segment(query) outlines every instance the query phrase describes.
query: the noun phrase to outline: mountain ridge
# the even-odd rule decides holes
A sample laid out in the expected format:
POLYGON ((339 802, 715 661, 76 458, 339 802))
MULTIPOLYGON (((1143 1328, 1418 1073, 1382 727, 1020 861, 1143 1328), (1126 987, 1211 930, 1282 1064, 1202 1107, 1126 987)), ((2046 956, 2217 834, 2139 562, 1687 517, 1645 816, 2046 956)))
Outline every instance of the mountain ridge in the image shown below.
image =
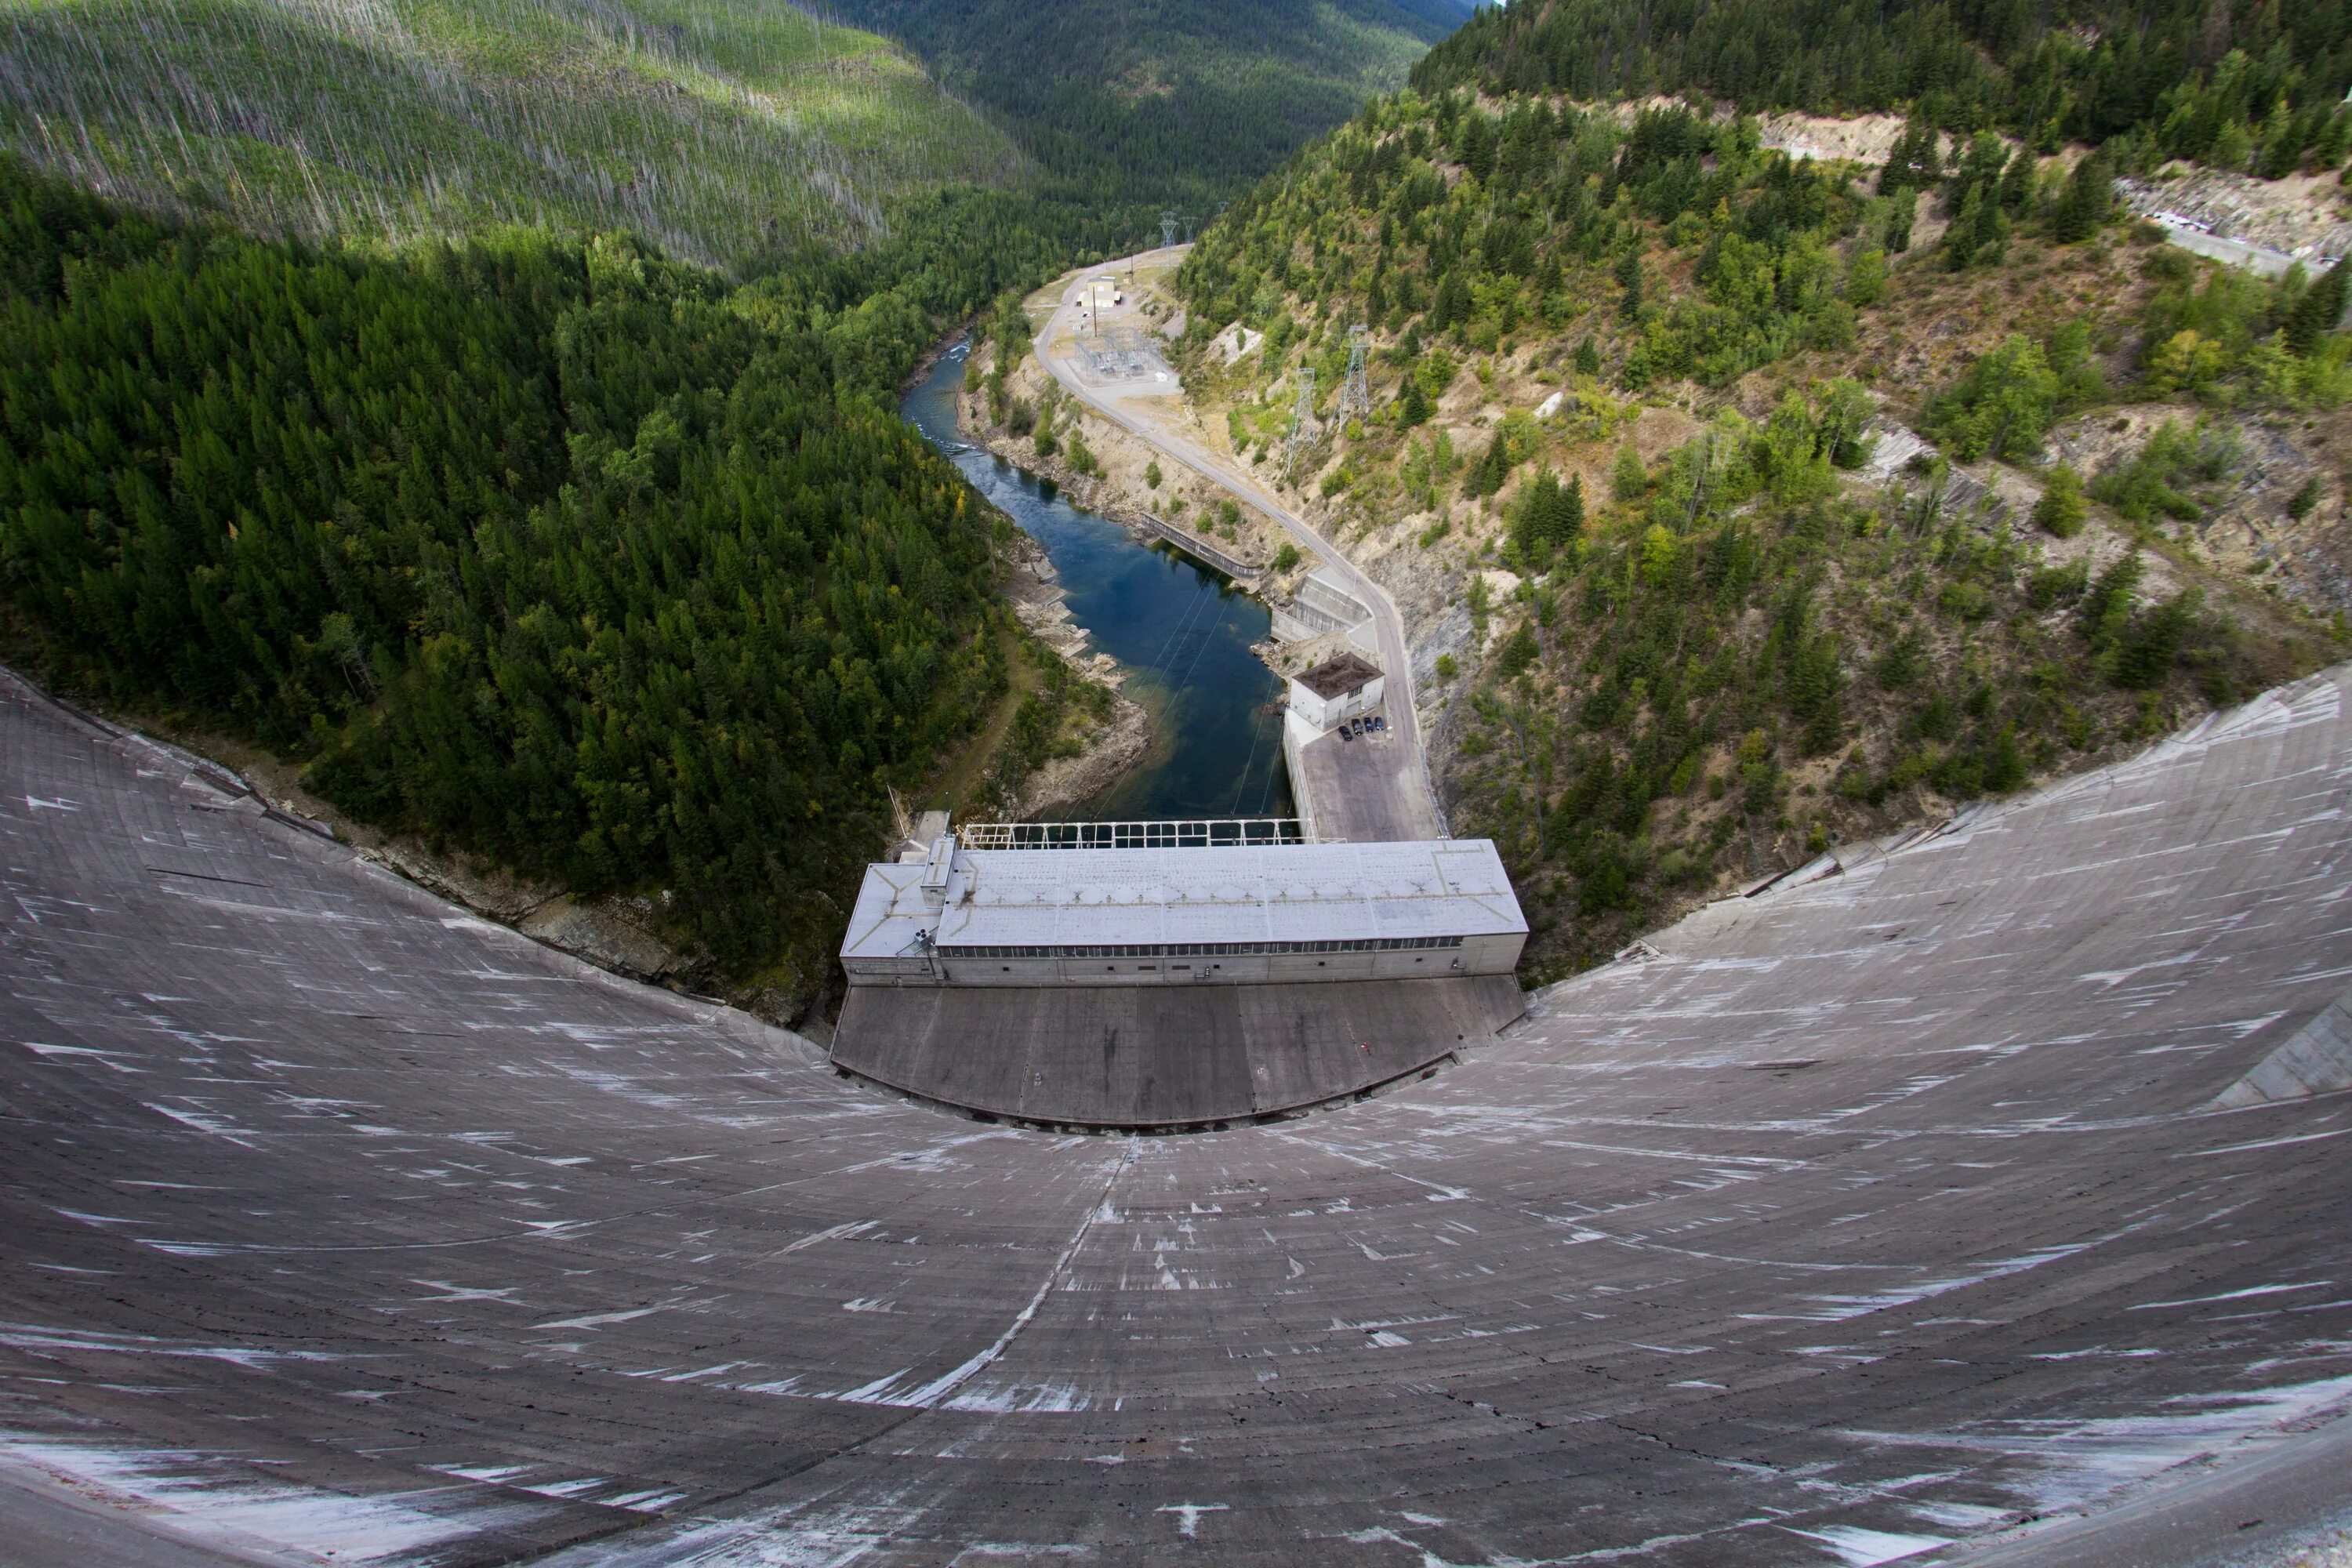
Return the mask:
POLYGON ((902 41, 952 85, 999 113, 1034 156, 1076 187, 1103 195, 1212 206, 1319 132, 1349 116, 1370 92, 1399 87, 1424 49, 1472 15, 1454 0, 1275 0, 1237 9, 1192 0, 1085 0, 1048 9, 1007 0, 944 6, 934 0, 842 0, 841 15, 902 41))

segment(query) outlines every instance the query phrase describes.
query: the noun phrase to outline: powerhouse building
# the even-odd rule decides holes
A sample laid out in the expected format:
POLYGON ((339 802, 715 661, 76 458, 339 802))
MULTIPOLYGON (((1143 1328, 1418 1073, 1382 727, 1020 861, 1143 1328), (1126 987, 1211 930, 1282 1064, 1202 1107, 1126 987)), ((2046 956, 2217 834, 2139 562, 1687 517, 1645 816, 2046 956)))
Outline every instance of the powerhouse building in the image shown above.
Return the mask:
POLYGON ((831 1056, 841 1071, 967 1111, 1052 1126, 1110 1129, 1221 1127, 1357 1096, 1427 1071, 1482 1043, 1525 1011, 1514 972, 1528 929, 1493 844, 1486 840, 1212 843, 1216 824, 1066 825, 1079 842, 1066 847, 971 847, 945 830, 897 862, 869 866, 841 954, 848 985, 831 1056))
POLYGON ((1104 985, 1283 983, 1511 974, 1528 929, 1490 840, 1139 848, 967 849, 943 833, 922 863, 870 866, 841 953, 850 985, 1104 985))

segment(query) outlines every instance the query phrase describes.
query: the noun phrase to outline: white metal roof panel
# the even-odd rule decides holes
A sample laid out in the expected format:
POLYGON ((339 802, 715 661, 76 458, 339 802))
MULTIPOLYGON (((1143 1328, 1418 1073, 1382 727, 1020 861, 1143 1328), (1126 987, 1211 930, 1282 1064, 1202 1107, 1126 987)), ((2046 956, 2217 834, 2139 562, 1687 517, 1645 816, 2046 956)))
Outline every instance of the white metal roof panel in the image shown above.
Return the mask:
POLYGON ((1207 847, 960 850, 936 905, 923 888, 922 867, 870 867, 843 948, 844 957, 890 957, 919 952, 919 932, 944 947, 1355 940, 1389 937, 1523 934, 1528 928, 1491 840, 1447 840, 1378 844, 1266 845, 1207 847))

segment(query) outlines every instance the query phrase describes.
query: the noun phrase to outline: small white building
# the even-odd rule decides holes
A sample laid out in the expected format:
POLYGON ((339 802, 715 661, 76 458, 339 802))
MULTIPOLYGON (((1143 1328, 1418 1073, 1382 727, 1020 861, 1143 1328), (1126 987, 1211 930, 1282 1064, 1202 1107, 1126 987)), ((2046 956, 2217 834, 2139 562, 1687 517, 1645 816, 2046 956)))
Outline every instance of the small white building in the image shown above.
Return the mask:
POLYGON ((1384 696, 1384 677, 1382 671, 1352 651, 1346 651, 1288 679, 1288 710, 1319 736, 1354 718, 1381 708, 1384 696))

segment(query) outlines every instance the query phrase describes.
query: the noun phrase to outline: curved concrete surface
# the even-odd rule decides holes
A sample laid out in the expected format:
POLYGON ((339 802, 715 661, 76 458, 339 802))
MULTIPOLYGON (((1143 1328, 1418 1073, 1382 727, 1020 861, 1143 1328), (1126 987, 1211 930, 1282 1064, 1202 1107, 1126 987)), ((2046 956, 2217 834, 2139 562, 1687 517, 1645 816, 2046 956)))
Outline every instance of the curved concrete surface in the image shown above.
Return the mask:
POLYGON ((1266 1118, 1369 1093, 1481 1047, 1525 1010, 1517 982, 1508 973, 1446 979, 1122 987, 856 986, 847 994, 830 1060, 863 1078, 941 1105, 1073 1131, 1185 1131, 1266 1118))
POLYGON ((1656 954, 1543 993, 1530 1018, 1463 1067, 1382 1099, 1284 1125, 1178 1138, 1083 1138, 984 1127, 885 1100, 824 1071, 812 1049, 710 1006, 589 973, 207 785, 165 752, 97 732, 6 683, 0 694, 0 1555, 85 1552, 155 1527, 158 1560, 760 1564, 1065 1563, 1854 1564, 2066 1543, 2072 1513, 2147 1520, 2180 1559, 2231 1542, 2243 1494, 2310 1511, 2328 1501, 2307 1470, 2200 1494, 2195 1479, 2316 1442, 2352 1388, 2352 1096, 2201 1110, 2352 985, 2351 674, 2338 670, 2101 773, 1840 878, 1710 910, 1652 940, 1656 954))

